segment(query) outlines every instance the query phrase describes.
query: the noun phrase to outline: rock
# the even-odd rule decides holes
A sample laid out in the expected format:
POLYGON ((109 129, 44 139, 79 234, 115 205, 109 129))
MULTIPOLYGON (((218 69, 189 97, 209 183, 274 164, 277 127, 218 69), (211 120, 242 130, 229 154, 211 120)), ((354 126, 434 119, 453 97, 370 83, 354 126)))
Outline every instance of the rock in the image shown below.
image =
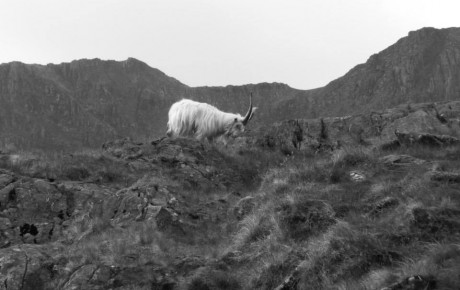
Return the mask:
MULTIPOLYGON (((168 192, 171 188, 196 189, 210 190, 223 186, 224 188, 241 186, 246 177, 241 170, 228 161, 223 154, 214 147, 189 138, 161 138, 148 144, 136 143, 127 138, 106 143, 103 147, 104 153, 127 162, 128 166, 136 170, 146 170, 157 173, 148 176, 159 181, 155 184, 161 189, 166 189, 168 192)), ((144 178, 143 183, 153 183, 144 178)))
POLYGON ((16 180, 16 178, 11 174, 6 173, 2 173, 3 170, 0 169, 0 189, 1 189, 8 185, 16 180))
POLYGON ((363 172, 354 170, 352 171, 350 171, 349 175, 351 180, 355 182, 362 182, 366 180, 366 176, 363 172))
POLYGON ((302 267, 303 269, 305 262, 300 262, 302 263, 298 264, 284 280, 281 284, 274 288, 276 290, 293 290, 298 289, 299 280, 301 279, 302 267))
POLYGON ((183 235, 185 234, 185 232, 181 225, 181 224, 178 218, 178 215, 168 208, 162 207, 155 217, 155 219, 158 229, 161 231, 167 232, 172 234, 183 235))
POLYGON ((394 167, 404 166, 413 165, 420 165, 425 163, 427 161, 420 159, 419 159, 409 155, 391 154, 392 155, 387 155, 380 158, 379 161, 387 166, 394 167))
POLYGON ((395 283, 387 287, 382 288, 381 290, 431 290, 436 289, 436 281, 433 277, 429 276, 426 276, 417 275, 406 278, 400 282, 395 283))
POLYGON ((456 172, 455 172, 434 171, 429 173, 430 179, 434 181, 446 182, 459 183, 460 183, 460 173, 456 172))
POLYGON ((372 204, 371 208, 368 212, 368 215, 373 216, 379 215, 380 214, 385 211, 395 207, 399 204, 399 200, 393 197, 387 196, 383 198, 372 204))
POLYGON ((118 158, 127 160, 140 158, 143 154, 143 151, 141 147, 142 143, 137 143, 133 142, 130 138, 119 139, 114 141, 110 141, 103 144, 102 148, 105 152, 118 158))
POLYGON ((447 135, 438 135, 426 133, 413 133, 411 132, 407 133, 395 131, 395 135, 396 135, 399 142, 404 145, 408 146, 416 144, 434 147, 451 146, 460 144, 460 140, 454 137, 447 135))
MULTIPOLYGON (((87 265, 76 266, 78 267, 72 270, 70 276, 65 279, 65 284, 60 287, 63 289, 107 289, 107 287, 111 287, 112 277, 116 274, 116 270, 115 270, 108 266, 104 265, 87 264, 87 265)), ((65 278, 66 278, 66 275, 61 275, 65 278)))
POLYGON ((84 265, 80 267, 75 271, 72 274, 69 278, 68 282, 67 283, 63 285, 63 289, 90 289, 91 281, 95 272, 98 270, 98 266, 93 264, 88 264, 90 265, 84 265))
POLYGON ((205 266, 206 262, 207 262, 206 259, 200 256, 183 256, 185 257, 180 256, 182 257, 177 257, 174 262, 175 271, 179 271, 185 273, 189 273, 193 270, 205 266))
POLYGON ((62 246, 54 245, 29 245, 25 244, 20 246, 13 246, 4 249, 0 249, 0 285, 5 287, 5 289, 56 289, 52 279, 55 274, 50 266, 56 263, 59 253, 63 251, 62 246))
POLYGON ((3 231, 8 229, 11 228, 11 223, 9 219, 8 218, 0 217, 0 231, 3 231))
POLYGON ((263 126, 255 131, 252 142, 246 142, 258 147, 277 148, 289 154, 297 150, 309 150, 313 152, 334 150, 345 145, 352 146, 357 145, 371 146, 387 150, 393 150, 402 145, 419 144, 431 146, 447 146, 460 144, 456 134, 460 131, 458 117, 460 110, 459 101, 438 104, 428 103, 422 103, 411 105, 401 105, 388 109, 338 117, 329 117, 313 119, 292 119, 263 126))
POLYGON ((397 140, 391 140, 389 141, 383 142, 377 147, 381 149, 379 150, 386 151, 392 151, 398 149, 401 145, 401 143, 397 140))
POLYGON ((167 203, 169 207, 173 207, 177 206, 178 202, 178 200, 174 197, 172 197, 167 203))
POLYGON ((114 269, 114 273, 108 283, 111 287, 117 289, 145 289, 146 286, 150 289, 174 289, 175 282, 169 279, 165 274, 161 273, 163 271, 152 271, 152 265, 144 265, 146 266, 129 267, 125 267, 117 269, 114 269))
POLYGON ((90 281, 92 285, 100 286, 102 287, 106 286, 108 281, 110 281, 111 277, 112 276, 114 271, 113 272, 112 268, 104 265, 98 265, 98 268, 94 271, 90 281))
POLYGON ((252 211, 256 204, 255 201, 254 197, 250 196, 246 196, 246 197, 240 199, 236 204, 233 210, 234 214, 237 218, 239 220, 243 219, 246 215, 252 211))
POLYGON ((2 209, 7 208, 7 204, 14 201, 16 198, 15 185, 12 183, 9 184, 1 189, 0 190, 0 209, 2 209))
POLYGON ((163 207, 161 206, 156 206, 149 204, 145 209, 145 220, 147 220, 147 221, 155 219, 160 211, 163 207))

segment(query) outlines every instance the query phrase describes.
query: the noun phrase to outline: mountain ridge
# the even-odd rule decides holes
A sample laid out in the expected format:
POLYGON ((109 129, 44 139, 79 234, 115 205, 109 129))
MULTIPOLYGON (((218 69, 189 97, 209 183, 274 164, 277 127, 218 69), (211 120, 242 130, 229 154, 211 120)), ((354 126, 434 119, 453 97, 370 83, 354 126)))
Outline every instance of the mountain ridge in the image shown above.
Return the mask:
POLYGON ((286 119, 341 116, 396 106, 400 104, 457 100, 460 96, 460 28, 437 29, 433 28, 425 28, 412 32, 384 50, 369 57, 368 61, 354 67, 342 77, 332 81, 323 87, 309 90, 299 90, 282 83, 265 83, 241 85, 191 87, 135 58, 120 61, 95 59, 83 59, 65 63, 40 65, 15 62, 0 65, 0 145, 29 148, 34 147, 60 149, 90 147, 99 147, 103 142, 117 137, 126 136, 138 139, 149 139, 162 136, 166 126, 168 109, 173 102, 183 98, 209 103, 225 111, 244 113, 247 109, 249 92, 254 93, 254 102, 259 108, 257 116, 251 123, 250 128, 286 119))
MULTIPOLYGON (((378 53, 371 55, 366 62, 355 66, 343 76, 330 82, 310 97, 304 100, 297 99, 292 101, 298 106, 307 106, 306 102, 315 108, 316 113, 306 117, 333 116, 340 116, 359 113, 364 110, 368 111, 377 109, 393 107, 403 103, 420 103, 434 101, 458 100, 460 96, 460 70, 457 66, 460 62, 460 28, 437 29, 428 27, 416 31, 412 31, 392 45, 378 53), (322 99, 323 103, 318 103, 318 98, 322 99)), ((302 117, 297 112, 293 112, 294 117, 302 117)))

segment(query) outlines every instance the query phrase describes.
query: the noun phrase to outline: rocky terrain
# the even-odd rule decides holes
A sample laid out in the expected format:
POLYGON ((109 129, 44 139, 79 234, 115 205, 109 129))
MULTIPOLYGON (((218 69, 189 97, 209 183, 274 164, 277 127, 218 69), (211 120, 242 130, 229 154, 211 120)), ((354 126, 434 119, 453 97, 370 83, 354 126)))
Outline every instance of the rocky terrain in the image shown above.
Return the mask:
POLYGON ((439 29, 426 28, 412 33, 323 88, 307 91, 296 90, 279 83, 238 86, 191 88, 135 59, 123 61, 80 60, 58 65, 27 65, 18 62, 0 65, 0 289, 318 289, 425 289, 460 289, 460 121, 459 28, 439 29), (207 102, 229 111, 245 112, 250 91, 259 109, 249 131, 225 145, 164 137, 167 110, 174 101, 184 97, 207 102))
POLYGON ((172 103, 182 98, 188 98, 212 104, 226 111, 243 113, 247 111, 249 93, 254 92, 254 104, 260 108, 251 124, 252 129, 288 118, 301 118, 305 119, 343 116, 387 108, 403 104, 460 100, 460 28, 439 29, 425 28, 410 33, 388 48, 370 57, 366 63, 357 65, 342 77, 321 88, 310 90, 298 90, 281 83, 265 83, 240 86, 214 87, 189 87, 138 60, 131 58, 121 62, 84 59, 62 64, 32 65, 15 62, 0 65, 0 146, 15 148, 37 148, 57 150, 88 148, 97 148, 106 141, 122 137, 130 137, 137 140, 150 140, 164 135, 168 110, 172 103))
POLYGON ((161 138, 147 142, 137 142, 126 138, 107 142, 98 150, 81 150, 70 154, 35 151, 2 151, 0 157, 0 289, 457 289, 460 284, 460 131, 458 125, 460 102, 406 105, 378 112, 347 117, 284 121, 252 132, 222 147, 186 139, 161 138))
POLYGON ((274 147, 279 148, 287 152, 304 149, 320 150, 329 150, 338 149, 344 146, 353 146, 357 144, 379 148, 398 147, 408 142, 402 135, 411 134, 412 138, 416 138, 418 133, 423 134, 458 138, 460 130, 460 100, 450 102, 404 104, 393 108, 340 117, 328 117, 316 119, 292 119, 275 123, 267 126, 262 127, 254 132, 255 138, 251 138, 247 142, 270 148, 274 147))

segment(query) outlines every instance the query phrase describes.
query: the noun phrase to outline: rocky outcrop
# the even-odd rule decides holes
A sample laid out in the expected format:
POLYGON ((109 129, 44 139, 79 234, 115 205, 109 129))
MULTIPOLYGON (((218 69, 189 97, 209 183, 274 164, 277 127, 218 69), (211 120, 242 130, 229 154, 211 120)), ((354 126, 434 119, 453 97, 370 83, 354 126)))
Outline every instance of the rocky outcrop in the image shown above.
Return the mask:
POLYGON ((278 148, 287 153, 299 150, 311 150, 315 152, 334 149, 347 145, 356 145, 372 146, 384 149, 393 149, 402 145, 417 144, 431 146, 449 146, 459 144, 458 132, 460 132, 460 101, 440 103, 429 103, 410 105, 404 105, 380 111, 374 111, 368 114, 360 114, 343 117, 312 119, 297 119, 280 122, 263 127, 255 132, 255 138, 249 142, 258 146, 269 148, 278 148))
POLYGON ((423 164, 427 161, 420 159, 419 159, 409 155, 393 154, 389 154, 391 155, 387 155, 380 158, 380 162, 381 162, 385 165, 391 168, 403 166, 418 165, 423 164))
POLYGON ((245 190, 244 174, 230 158, 213 147, 194 140, 165 138, 148 143, 133 142, 129 138, 104 143, 102 156, 98 160, 104 164, 109 157, 118 161, 112 165, 130 168, 132 175, 138 177, 137 181, 124 187, 89 178, 82 181, 56 180, 24 176, 17 172, 0 169, 0 258, 0 284, 7 289, 100 289, 123 287, 173 289, 178 282, 177 277, 203 265, 201 260, 191 260, 192 256, 175 253, 171 256, 177 258, 166 266, 160 245, 154 243, 161 238, 187 244, 208 243, 210 236, 219 232, 219 221, 237 218, 232 211, 233 206, 245 190), (92 256, 92 251, 100 251, 107 255, 107 251, 122 251, 128 252, 119 254, 118 260, 101 260, 92 256), (140 229, 140 234, 136 231, 132 241, 121 240, 121 246, 116 246, 116 236, 140 229), (110 235, 111 231, 115 231, 112 238, 96 245, 96 250, 92 250, 93 240, 97 240, 101 232, 110 235), (144 246, 154 244, 153 257, 142 260, 146 250, 144 246), (141 244, 132 248, 122 245, 136 242, 141 244), (216 191, 224 194, 215 195, 216 191))
POLYGON ((432 278, 434 277, 428 277, 417 275, 409 277, 408 277, 401 281, 393 284, 387 287, 380 289, 383 290, 427 290, 436 289, 436 281, 432 278))

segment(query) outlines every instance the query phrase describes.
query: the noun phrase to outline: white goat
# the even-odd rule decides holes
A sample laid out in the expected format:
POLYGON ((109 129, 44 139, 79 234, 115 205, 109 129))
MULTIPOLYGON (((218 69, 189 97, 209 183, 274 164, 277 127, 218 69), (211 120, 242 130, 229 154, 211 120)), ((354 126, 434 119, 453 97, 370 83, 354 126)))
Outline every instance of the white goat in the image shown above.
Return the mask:
POLYGON ((168 118, 169 116, 168 125, 167 136, 174 137, 182 136, 183 137, 192 137, 201 140, 206 139, 210 141, 221 136, 234 138, 244 131, 246 125, 252 118, 254 113, 257 108, 252 106, 252 92, 250 98, 250 105, 247 114, 243 117, 239 114, 228 113, 220 111, 215 107, 205 103, 196 102, 191 100, 184 99, 173 104, 169 111, 168 118))

